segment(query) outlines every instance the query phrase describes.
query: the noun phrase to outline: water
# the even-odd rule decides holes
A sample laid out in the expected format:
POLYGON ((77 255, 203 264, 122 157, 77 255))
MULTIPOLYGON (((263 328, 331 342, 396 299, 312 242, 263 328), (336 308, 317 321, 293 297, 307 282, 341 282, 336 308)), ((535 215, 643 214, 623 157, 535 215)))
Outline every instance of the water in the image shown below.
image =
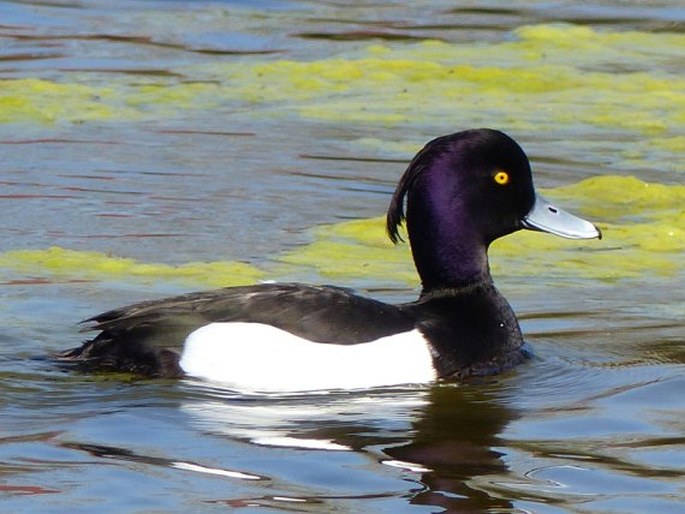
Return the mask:
POLYGON ((577 4, 570 2, 485 2, 463 7, 450 2, 221 2, 0 2, 0 209, 4 236, 0 241, 0 477, 2 512, 223 512, 247 508, 259 512, 682 512, 684 460, 683 387, 683 171, 685 88, 681 76, 685 12, 679 1, 577 4), (384 247, 378 222, 345 223, 381 215, 405 163, 426 139, 481 124, 504 129, 519 140, 533 159, 536 183, 561 203, 596 221, 606 234, 602 242, 563 243, 538 234, 516 234, 492 249, 494 278, 517 312, 536 359, 507 374, 477 383, 296 395, 244 395, 192 381, 137 380, 129 376, 77 374, 58 370, 41 356, 76 345, 85 337, 76 322, 111 306, 190 290, 267 279, 338 283, 393 302, 414 298, 417 285, 406 250, 384 247))

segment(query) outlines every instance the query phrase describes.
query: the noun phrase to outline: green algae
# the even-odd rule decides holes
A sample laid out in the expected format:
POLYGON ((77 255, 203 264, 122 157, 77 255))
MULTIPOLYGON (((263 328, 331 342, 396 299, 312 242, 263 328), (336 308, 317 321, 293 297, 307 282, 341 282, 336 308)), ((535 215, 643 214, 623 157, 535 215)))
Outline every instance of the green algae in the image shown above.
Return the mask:
MULTIPOLYGON (((632 177, 606 176, 592 178, 570 186, 544 191, 552 199, 568 199, 581 206, 582 214, 592 219, 605 231, 602 241, 571 241, 548 235, 524 231, 499 240, 492 245, 491 256, 493 273, 499 276, 533 276, 576 277, 609 280, 649 275, 671 276, 681 271, 685 249, 685 213, 681 210, 685 196, 685 186, 649 184, 632 177), (645 221, 635 222, 641 216, 645 221), (613 219, 611 223, 604 222, 608 218, 613 219)), ((315 242, 279 257, 283 262, 312 267, 325 277, 352 281, 356 278, 373 277, 379 280, 394 280, 417 286, 418 279, 411 262, 408 245, 393 247, 384 234, 384 217, 365 220, 358 220, 316 228, 314 232, 315 242)))
POLYGON ((111 88, 95 87, 73 83, 59 83, 46 80, 34 79, 21 79, 11 80, 0 80, 0 123, 19 121, 33 121, 45 123, 51 123, 63 120, 74 122, 91 120, 110 119, 121 115, 111 103, 112 98, 116 96, 115 90, 111 88))
POLYGON ((417 282, 417 276, 412 264, 411 256, 407 245, 392 245, 384 232, 384 218, 371 218, 345 222, 331 225, 324 225, 313 229, 314 242, 278 256, 279 261, 290 265, 312 269, 321 276, 341 281, 353 282, 357 280, 387 281, 411 284, 417 282))
POLYGON ((147 281, 172 280, 211 287, 242 285, 252 283, 262 278, 265 273, 250 265, 239 262, 194 262, 175 266, 159 263, 146 263, 127 258, 117 257, 90 251, 78 251, 55 247, 40 250, 17 250, 0 253, 0 268, 25 276, 48 276, 55 280, 113 280, 130 279, 147 281))
POLYGON ((585 213, 590 216, 607 220, 636 219, 667 220, 669 216, 676 218, 685 204, 685 185, 669 185, 645 182, 635 177, 596 176, 578 183, 554 189, 550 192, 555 198, 564 199, 571 199, 580 205, 585 213))
POLYGON ((571 25, 539 25, 519 28, 515 33, 517 40, 495 43, 454 44, 435 41, 406 45, 371 46, 355 54, 314 61, 272 61, 250 65, 223 64, 197 67, 190 74, 207 75, 221 82, 230 83, 235 98, 309 118, 342 122, 361 122, 387 124, 428 123, 447 118, 457 120, 465 126, 483 123, 513 128, 542 130, 562 124, 570 128, 581 126, 607 127, 649 135, 660 135, 685 120, 685 82, 672 64, 685 42, 685 36, 636 32, 601 32, 571 25))
POLYGON ((253 56, 236 61, 222 61, 178 67, 176 76, 135 78, 123 74, 108 77, 106 85, 76 73, 66 74, 63 82, 30 79, 4 80, 0 83, 0 122, 23 121, 52 122, 103 119, 135 119, 175 115, 186 110, 205 110, 220 107, 261 109, 261 115, 287 115, 339 123, 424 124, 449 119, 451 126, 494 125, 513 130, 539 130, 562 126, 571 131, 580 127, 609 128, 667 139, 671 130, 685 122, 685 82, 676 63, 685 43, 683 34, 598 31, 585 27, 561 24, 525 26, 514 31, 515 40, 496 42, 449 43, 434 41, 369 46, 363 49, 318 60, 299 61, 253 56))
MULTIPOLYGON (((522 231, 494 242, 490 255, 493 272, 496 276, 525 277, 560 277, 611 280, 642 276, 674 276, 682 271, 685 252, 685 186, 647 183, 633 177, 598 176, 567 186, 543 191, 545 195, 563 205, 566 200, 579 207, 581 214, 593 220, 605 232, 602 241, 571 241, 545 234, 522 231)), ((114 280, 129 279, 150 281, 175 280, 199 286, 223 286, 249 284, 277 272, 286 278, 312 271, 319 276, 350 284, 365 282, 401 283, 412 286, 419 285, 408 244, 392 245, 386 236, 384 217, 375 217, 312 228, 312 242, 274 257, 275 261, 288 268, 261 269, 239 262, 189 263, 177 266, 143 262, 91 252, 74 251, 55 247, 42 250, 16 250, 0 254, 0 268, 25 276, 47 275, 58 280, 114 280)))

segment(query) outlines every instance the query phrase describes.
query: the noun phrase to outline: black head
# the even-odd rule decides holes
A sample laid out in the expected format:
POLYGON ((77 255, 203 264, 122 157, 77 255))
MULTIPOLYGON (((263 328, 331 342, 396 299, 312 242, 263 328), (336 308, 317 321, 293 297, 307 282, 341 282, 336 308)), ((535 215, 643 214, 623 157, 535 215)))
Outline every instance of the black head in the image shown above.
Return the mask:
POLYGON ((400 241, 399 226, 405 219, 415 261, 425 289, 463 285, 488 275, 487 248, 493 240, 522 228, 522 222, 536 201, 528 159, 518 144, 504 133, 489 129, 475 129, 440 137, 428 143, 413 159, 401 179, 393 196, 387 215, 387 230, 392 242, 400 241), (406 214, 403 206, 406 196, 406 214))

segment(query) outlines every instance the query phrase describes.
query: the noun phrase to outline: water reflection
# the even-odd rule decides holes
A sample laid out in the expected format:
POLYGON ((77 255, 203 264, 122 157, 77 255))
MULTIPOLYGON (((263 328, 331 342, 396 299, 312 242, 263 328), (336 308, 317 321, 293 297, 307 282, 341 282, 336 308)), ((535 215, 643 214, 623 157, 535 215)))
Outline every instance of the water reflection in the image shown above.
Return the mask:
MULTIPOLYGON (((361 449, 369 445, 368 436, 382 429, 386 444, 390 433, 398 433, 398 441, 405 435, 417 410, 424 406, 428 400, 428 390, 418 389, 391 389, 373 391, 367 394, 338 392, 284 395, 246 395, 242 393, 228 394, 219 390, 210 390, 211 398, 183 402, 180 409, 188 415, 191 423, 199 429, 210 433, 266 446, 279 446, 295 448, 344 451, 361 449)), ((191 384, 205 390, 202 384, 191 384)))
POLYGON ((172 468, 242 480, 261 480, 266 478, 260 476, 235 470, 208 467, 193 462, 181 461, 160 457, 145 455, 126 449, 109 446, 80 443, 61 443, 62 447, 76 450, 90 454, 94 457, 106 459, 112 459, 120 461, 129 461, 148 465, 172 468))
POLYGON ((409 502, 416 505, 438 506, 453 512, 481 512, 485 509, 512 507, 512 502, 491 495, 474 484, 475 478, 505 472, 507 468, 497 447, 500 442, 498 436, 516 414, 497 399, 497 384, 482 386, 436 386, 428 389, 375 391, 355 394, 339 393, 286 397, 265 397, 248 399, 236 396, 229 399, 183 402, 182 410, 193 424, 204 431, 261 445, 327 451, 352 451, 363 454, 380 464, 401 469, 404 476, 417 483, 409 502))
POLYGON ((395 459, 420 464, 430 470, 422 473, 420 480, 425 487, 409 501, 414 504, 441 506, 451 512, 483 512, 489 509, 513 507, 510 501, 492 496, 486 492, 478 489, 472 482, 474 478, 505 472, 507 467, 501 458, 503 454, 495 449, 499 444, 498 436, 515 415, 513 411, 498 402, 492 391, 485 393, 476 388, 438 387, 431 390, 429 400, 418 418, 412 425, 414 435, 409 443, 385 449, 384 452, 395 459))

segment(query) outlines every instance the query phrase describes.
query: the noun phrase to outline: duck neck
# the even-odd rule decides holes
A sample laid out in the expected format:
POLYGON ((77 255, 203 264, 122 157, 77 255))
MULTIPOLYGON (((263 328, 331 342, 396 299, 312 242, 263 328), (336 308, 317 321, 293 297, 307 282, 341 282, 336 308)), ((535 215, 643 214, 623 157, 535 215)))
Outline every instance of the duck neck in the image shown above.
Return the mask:
POLYGON ((414 212, 412 222, 408 223, 409 236, 415 265, 421 279, 423 290, 426 293, 434 290, 450 288, 458 289, 491 281, 487 252, 487 245, 475 234, 470 231, 446 222, 444 218, 432 222, 423 220, 414 212))

